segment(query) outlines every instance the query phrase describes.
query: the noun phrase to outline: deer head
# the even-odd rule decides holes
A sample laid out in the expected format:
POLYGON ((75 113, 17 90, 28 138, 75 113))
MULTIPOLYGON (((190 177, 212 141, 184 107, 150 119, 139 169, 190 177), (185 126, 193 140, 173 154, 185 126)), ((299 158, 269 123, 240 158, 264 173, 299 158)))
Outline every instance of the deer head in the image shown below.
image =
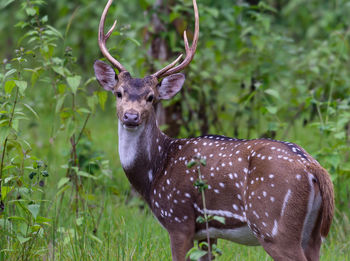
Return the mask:
POLYGON ((153 74, 145 77, 143 79, 137 78, 133 78, 127 70, 107 51, 106 42, 116 26, 116 20, 108 32, 104 35, 104 26, 107 13, 110 6, 114 0, 109 0, 104 10, 100 21, 98 38, 100 48, 102 53, 114 66, 119 72, 118 76, 112 67, 101 61, 97 60, 94 64, 94 68, 97 79, 101 85, 105 90, 110 91, 116 96, 117 102, 117 115, 123 127, 129 131, 134 131, 147 122, 150 118, 154 120, 154 104, 160 100, 165 99, 170 99, 180 91, 186 77, 179 72, 185 68, 190 63, 194 56, 197 45, 199 32, 199 22, 198 9, 195 0, 193 1, 195 16, 195 30, 193 42, 191 47, 189 47, 186 31, 184 33, 184 40, 186 52, 186 58, 180 64, 176 66, 182 57, 182 54, 172 63, 153 74))

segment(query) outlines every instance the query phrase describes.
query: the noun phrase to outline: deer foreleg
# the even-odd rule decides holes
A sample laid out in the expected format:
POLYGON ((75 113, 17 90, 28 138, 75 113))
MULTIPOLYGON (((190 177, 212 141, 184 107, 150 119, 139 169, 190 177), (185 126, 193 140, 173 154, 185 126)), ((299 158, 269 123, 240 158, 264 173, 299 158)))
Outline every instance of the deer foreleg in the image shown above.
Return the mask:
POLYGON ((193 236, 190 236, 186 233, 180 232, 176 231, 178 232, 169 232, 171 245, 172 259, 174 261, 182 261, 189 260, 191 259, 186 259, 186 255, 189 250, 193 247, 193 236))

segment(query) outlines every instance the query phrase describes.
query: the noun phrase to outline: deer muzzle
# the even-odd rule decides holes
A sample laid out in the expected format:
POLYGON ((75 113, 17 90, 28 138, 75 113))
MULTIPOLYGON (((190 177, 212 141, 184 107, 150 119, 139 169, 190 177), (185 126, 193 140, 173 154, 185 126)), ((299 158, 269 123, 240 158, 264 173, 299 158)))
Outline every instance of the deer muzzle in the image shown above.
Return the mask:
POLYGON ((128 111, 124 113, 123 117, 122 122, 125 127, 129 129, 137 128, 141 123, 141 119, 139 113, 134 111, 128 111))

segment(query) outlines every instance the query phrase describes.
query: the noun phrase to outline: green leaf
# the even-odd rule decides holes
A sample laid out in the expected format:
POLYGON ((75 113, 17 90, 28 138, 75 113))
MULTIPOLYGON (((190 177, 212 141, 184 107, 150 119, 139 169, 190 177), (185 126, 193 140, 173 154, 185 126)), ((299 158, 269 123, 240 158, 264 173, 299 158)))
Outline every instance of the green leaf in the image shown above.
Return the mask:
POLYGON ((267 106, 266 108, 269 113, 272 114, 276 114, 278 110, 278 108, 274 106, 267 106))
POLYGON ((60 110, 61 111, 62 106, 64 102, 66 95, 63 95, 57 99, 56 107, 55 111, 57 114, 60 110))
POLYGON ((100 106, 101 106, 101 107, 103 111, 105 107, 105 103, 107 99, 107 92, 103 91, 97 91, 98 98, 100 106))
POLYGON ((11 94, 12 91, 15 86, 16 86, 15 81, 11 80, 10 81, 6 81, 4 88, 6 93, 7 94, 11 94))
POLYGON ((27 223, 27 221, 24 217, 18 216, 11 216, 7 218, 10 219, 8 220, 20 222, 27 223))
POLYGON ((212 8, 208 7, 204 9, 206 10, 205 11, 209 13, 209 14, 215 18, 217 18, 219 15, 219 10, 215 8, 212 8))
POLYGON ((17 237, 17 238, 21 244, 22 244, 30 240, 32 238, 30 237, 26 237, 26 238, 18 234, 17 237))
POLYGON ((35 220, 38 214, 40 209, 40 205, 38 204, 31 204, 33 205, 28 205, 28 207, 27 207, 29 211, 30 211, 34 218, 35 220))
POLYGON ((36 15, 36 10, 32 7, 29 7, 25 8, 25 10, 28 16, 32 16, 36 15))
POLYGON ((35 219, 36 223, 50 225, 50 221, 51 223, 52 221, 51 219, 40 216, 37 216, 36 221, 35 219))
POLYGON ((51 68, 58 74, 64 77, 65 77, 65 72, 64 67, 60 66, 52 66, 51 68))
POLYGON ((95 110, 95 107, 98 102, 98 97, 95 95, 91 95, 93 96, 88 96, 87 99, 87 103, 92 112, 96 111, 95 110))
POLYGON ((77 75, 69 77, 67 77, 67 80, 66 78, 68 84, 72 90, 72 91, 75 95, 76 93, 81 81, 81 76, 77 75))
POLYGON ((86 113, 87 114, 91 112, 86 108, 80 107, 82 108, 78 108, 77 111, 80 113, 86 113))
POLYGON ((271 6, 264 2, 259 2, 258 5, 258 7, 262 10, 270 11, 276 13, 278 12, 275 8, 271 6))
POLYGON ((195 187, 199 189, 200 193, 201 192, 208 188, 208 184, 207 186, 206 181, 202 180, 196 180, 194 184, 195 187))
POLYGON ((8 1, 4 0, 6 1, 3 0, 1 4, 0 2, 0 9, 4 9, 5 8, 10 4, 16 0, 6 0, 8 1))
POLYGON ((197 162, 194 160, 192 160, 187 164, 187 168, 191 168, 196 165, 197 165, 197 162))
POLYGON ((45 26, 52 32, 54 32, 52 33, 62 39, 64 39, 61 33, 55 28, 49 25, 45 26))
POLYGON ((205 223, 205 221, 206 221, 204 217, 200 216, 198 216, 196 220, 197 223, 201 223, 199 224, 205 223))
POLYGON ((277 90, 273 89, 266 89, 264 92, 276 98, 276 99, 280 99, 280 96, 277 90))
POLYGON ((68 185, 64 185, 64 186, 60 188, 56 194, 56 196, 58 196, 62 194, 64 192, 71 187, 70 184, 66 184, 68 185))
POLYGON ((66 177, 64 177, 60 179, 57 184, 57 188, 59 189, 63 186, 68 182, 70 181, 70 178, 66 177))
POLYGON ((7 194, 11 192, 13 190, 13 186, 2 186, 1 189, 1 199, 4 200, 6 198, 7 194))
POLYGON ((27 87, 27 82, 25 81, 19 81, 15 80, 15 84, 18 86, 20 94, 23 96, 25 91, 27 87))
POLYGON ((11 227, 12 225, 12 223, 7 219, 0 219, 0 228, 4 229, 7 228, 7 229, 11 227))
POLYGON ((29 105, 24 103, 23 105, 29 110, 31 111, 36 118, 37 119, 39 120, 39 116, 38 115, 33 108, 29 105))
POLYGON ((3 146, 5 140, 11 132, 11 127, 7 126, 1 126, 0 131, 0 146, 3 146))
POLYGON ((193 260, 198 260, 202 257, 207 254, 207 251, 201 250, 202 249, 197 249, 193 251, 192 251, 189 256, 190 259, 193 260))
POLYGON ((76 219, 76 223, 78 227, 79 226, 83 224, 84 218, 85 217, 80 217, 76 219))
POLYGON ((213 216, 212 219, 217 221, 223 224, 225 224, 225 218, 220 216, 213 216))
POLYGON ((77 175, 80 176, 86 177, 89 178, 96 179, 98 178, 84 171, 78 171, 77 175))
POLYGON ((141 46, 140 41, 139 43, 136 39, 132 38, 127 38, 127 40, 129 40, 135 44, 136 46, 140 47, 141 46))
POLYGON ((5 73, 4 78, 6 78, 11 75, 17 71, 16 69, 11 69, 5 73))
POLYGON ((103 244, 102 240, 101 240, 97 237, 91 233, 90 232, 89 236, 91 239, 102 245, 103 244))
POLYGON ((208 247, 208 243, 205 241, 203 241, 198 244, 198 245, 200 249, 207 248, 208 247))

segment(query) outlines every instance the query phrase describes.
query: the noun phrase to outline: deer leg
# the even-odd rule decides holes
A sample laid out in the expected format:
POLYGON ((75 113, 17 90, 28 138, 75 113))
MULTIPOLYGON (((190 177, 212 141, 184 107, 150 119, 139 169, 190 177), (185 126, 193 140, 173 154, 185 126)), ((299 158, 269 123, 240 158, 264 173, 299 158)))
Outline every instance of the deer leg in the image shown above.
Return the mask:
MULTIPOLYGON (((206 255, 205 255, 198 260, 201 261, 207 261, 214 260, 215 258, 212 253, 211 255, 211 259, 209 260, 209 257, 207 253, 206 255)), ((215 238, 210 238, 210 248, 212 251, 212 246, 213 244, 217 244, 217 239, 215 238)), ((206 251, 208 250, 207 246, 203 246, 201 249, 206 251)), ((197 243, 199 244, 203 242, 207 242, 206 238, 205 240, 201 240, 197 243)))
POLYGON ((174 261, 185 261, 185 258, 187 253, 193 246, 193 236, 189 236, 189 235, 190 234, 179 231, 174 232, 173 230, 173 232, 169 232, 171 245, 172 259, 174 261))
POLYGON ((320 250, 321 244, 321 238, 319 234, 317 238, 312 238, 304 251, 307 259, 309 261, 318 261, 319 259, 320 250))
POLYGON ((322 241, 321 238, 320 231, 322 219, 321 221, 321 215, 319 215, 314 228, 311 234, 309 239, 306 243, 306 245, 304 248, 304 252, 308 261, 318 261, 319 259, 319 254, 322 241))
MULTIPOLYGON (((292 208, 285 210, 285 214, 278 220, 274 220, 274 225, 272 230, 268 233, 263 233, 264 236, 259 238, 259 241, 268 254, 276 261, 307 261, 302 244, 302 240, 303 228, 297 224, 296 224, 295 220, 297 220, 296 211, 292 212, 292 208)), ((254 222, 257 223, 258 219, 254 222)))
POLYGON ((307 261, 306 256, 305 258, 304 252, 301 246, 301 244, 296 244, 292 246, 290 244, 287 248, 285 244, 279 244, 276 242, 274 243, 263 241, 262 240, 261 244, 265 250, 274 260, 275 261, 307 261))

